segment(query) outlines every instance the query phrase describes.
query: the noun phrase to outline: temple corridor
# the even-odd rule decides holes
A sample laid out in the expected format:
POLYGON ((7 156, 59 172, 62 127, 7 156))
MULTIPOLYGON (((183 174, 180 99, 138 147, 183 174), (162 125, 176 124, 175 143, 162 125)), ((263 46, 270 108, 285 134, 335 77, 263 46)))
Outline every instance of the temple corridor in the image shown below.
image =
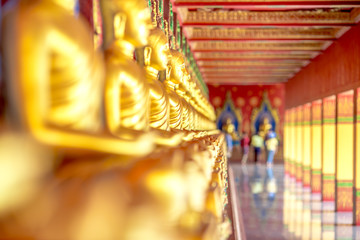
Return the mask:
POLYGON ((352 214, 340 213, 335 213, 333 203, 323 200, 319 194, 311 193, 310 188, 304 187, 302 182, 296 181, 296 179, 285 173, 284 165, 277 164, 270 168, 263 164, 232 164, 235 180, 237 192, 236 192, 240 207, 244 234, 246 239, 257 240, 265 239, 270 240, 277 240, 288 239, 292 240, 309 239, 322 239, 326 240, 339 239, 360 239, 360 227, 347 224, 352 222, 352 214))

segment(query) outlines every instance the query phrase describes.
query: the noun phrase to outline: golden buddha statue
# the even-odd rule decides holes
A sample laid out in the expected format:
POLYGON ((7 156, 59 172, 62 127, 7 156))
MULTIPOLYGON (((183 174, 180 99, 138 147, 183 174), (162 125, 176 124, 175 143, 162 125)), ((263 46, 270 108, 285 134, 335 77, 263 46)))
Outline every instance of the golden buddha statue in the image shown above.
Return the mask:
POLYGON ((75 1, 51 0, 40 0, 34 1, 20 0, 9 6, 3 14, 2 47, 4 70, 9 107, 9 121, 15 128, 27 131, 38 141, 44 144, 55 148, 66 154, 100 153, 104 154, 143 155, 149 153, 153 148, 152 143, 145 138, 135 142, 119 139, 108 133, 102 120, 103 79, 104 68, 101 56, 94 50, 92 33, 82 18, 73 16, 75 1))
POLYGON ((146 45, 151 24, 150 17, 146 4, 143 0, 132 0, 128 1, 114 0, 103 0, 100 2, 103 17, 104 33, 104 43, 106 70, 105 99, 107 125, 109 129, 114 135, 127 139, 136 139, 145 134, 146 135, 145 131, 149 130, 149 114, 148 110, 149 98, 149 87, 145 77, 145 72, 133 59, 134 51, 136 47, 141 47, 146 45))
POLYGON ((169 60, 169 53, 170 55, 169 47, 165 33, 159 28, 155 28, 151 30, 149 38, 149 46, 145 47, 144 55, 145 69, 147 75, 147 79, 150 87, 150 100, 151 104, 150 111, 150 126, 155 129, 170 130, 170 109, 168 95, 166 94, 165 87, 159 80, 158 76, 160 71, 166 70, 169 60))
POLYGON ((175 146, 181 142, 183 135, 182 133, 178 133, 170 132, 170 108, 169 97, 164 85, 159 78, 161 70, 164 74, 168 65, 170 54, 169 47, 165 33, 160 28, 155 28, 150 31, 148 39, 148 46, 144 48, 143 57, 145 67, 146 77, 149 87, 150 102, 149 121, 151 132, 156 135, 155 142, 160 145, 175 146))
POLYGON ((170 50, 170 56, 171 54, 170 63, 167 69, 167 77, 164 83, 167 92, 169 97, 170 109, 170 129, 182 129, 182 108, 181 98, 177 95, 175 91, 176 87, 180 84, 184 72, 185 66, 183 57, 180 52, 174 50, 170 50))
POLYGON ((259 135, 264 138, 265 138, 268 133, 272 128, 272 125, 270 123, 268 118, 266 117, 265 116, 262 122, 259 127, 259 135))

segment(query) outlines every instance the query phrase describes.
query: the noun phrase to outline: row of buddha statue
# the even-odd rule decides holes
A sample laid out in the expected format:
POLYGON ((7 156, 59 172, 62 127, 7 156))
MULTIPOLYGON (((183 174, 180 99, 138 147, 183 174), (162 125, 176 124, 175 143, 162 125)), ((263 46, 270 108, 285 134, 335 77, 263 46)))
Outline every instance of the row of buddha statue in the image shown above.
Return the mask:
POLYGON ((22 0, 15 4, 8 4, 3 14, 2 52, 8 100, 8 109, 11 125, 31 132, 33 136, 46 144, 66 149, 85 150, 103 153, 140 156, 151 152, 154 146, 173 146, 184 140, 202 132, 215 129, 215 116, 213 108, 187 70, 184 58, 178 51, 169 49, 168 39, 162 30, 151 25, 149 11, 144 0, 100 0, 103 21, 104 35, 103 43, 104 54, 94 51, 92 35, 85 22, 74 16, 71 1, 52 0, 48 1, 28 1, 22 0), (137 53, 137 62, 133 61, 135 49, 137 53))
POLYGON ((75 0, 10 0, 2 11, 1 48, 6 104, 5 122, 0 137, 0 183, 4 183, 0 189, 0 238, 14 239, 125 240, 150 239, 228 239, 231 227, 226 212, 228 197, 226 146, 223 135, 216 130, 214 110, 186 68, 184 56, 179 52, 169 48, 168 39, 162 30, 153 26, 150 19, 150 12, 144 0, 100 0, 103 26, 103 51, 94 50, 92 32, 82 18, 74 15, 75 0))

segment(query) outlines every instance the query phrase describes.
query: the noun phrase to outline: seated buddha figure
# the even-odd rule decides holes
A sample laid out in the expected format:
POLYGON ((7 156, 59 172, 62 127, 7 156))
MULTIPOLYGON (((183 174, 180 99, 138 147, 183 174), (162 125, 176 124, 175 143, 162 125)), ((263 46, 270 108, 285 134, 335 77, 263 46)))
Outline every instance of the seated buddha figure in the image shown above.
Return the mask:
POLYGON ((182 105, 183 109, 182 110, 182 122, 181 124, 183 129, 186 130, 190 130, 189 118, 190 110, 190 106, 187 102, 184 97, 186 91, 181 83, 180 85, 176 86, 175 91, 178 95, 180 98, 182 105))
POLYGON ((268 132, 272 129, 272 125, 269 123, 269 119, 266 117, 265 116, 262 122, 259 127, 259 135, 264 138, 267 136, 268 132))
POLYGON ((146 45, 151 25, 150 16, 145 2, 141 0, 132 0, 128 1, 120 0, 102 0, 100 3, 103 17, 104 35, 104 44, 106 71, 105 96, 106 118, 108 128, 114 135, 131 140, 136 139, 146 134, 149 129, 149 86, 146 80, 145 72, 141 66, 133 60, 133 56, 135 49, 146 45))
POLYGON ((167 145, 176 146, 181 141, 183 134, 170 132, 170 108, 169 97, 164 85, 159 79, 160 71, 166 71, 167 66, 169 61, 170 53, 169 47, 165 33, 160 28, 155 28, 150 31, 150 34, 148 40, 148 46, 144 50, 144 61, 147 81, 149 86, 150 103, 149 122, 152 132, 156 134, 155 142, 160 145, 167 145))
POLYGON ((171 54, 170 63, 167 69, 167 77, 164 83, 167 92, 169 97, 170 109, 170 129, 182 129, 182 108, 181 98, 176 94, 175 89, 180 83, 184 70, 185 66, 183 57, 180 52, 174 50, 170 50, 170 56, 171 54))
POLYGON ((128 141, 115 137, 106 130, 103 120, 103 109, 102 104, 104 84, 104 70, 102 58, 94 49, 92 33, 83 19, 73 16, 75 1, 51 0, 39 0, 35 1, 22 0, 11 2, 4 10, 2 25, 1 42, 3 57, 5 79, 7 88, 8 115, 9 123, 17 129, 29 132, 37 141, 71 156, 82 154, 107 154, 144 155, 153 150, 152 142, 144 138, 137 141, 128 141))

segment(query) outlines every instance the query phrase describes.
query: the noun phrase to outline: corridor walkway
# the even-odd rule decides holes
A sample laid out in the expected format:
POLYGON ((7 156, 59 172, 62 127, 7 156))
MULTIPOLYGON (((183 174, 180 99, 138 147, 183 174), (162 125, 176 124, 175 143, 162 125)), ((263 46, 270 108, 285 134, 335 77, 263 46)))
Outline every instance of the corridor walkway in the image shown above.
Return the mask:
MULTIPOLYGON (((360 227, 348 225, 341 225, 335 224, 336 214, 332 211, 324 210, 323 203, 319 200, 319 196, 312 195, 309 190, 302 187, 301 183, 296 183, 294 179, 284 174, 284 165, 276 165, 272 168, 267 168, 265 164, 259 165, 249 164, 251 165, 232 164, 238 197, 240 204, 243 226, 247 240, 279 240, 288 239, 293 240, 304 239, 321 239, 325 240, 340 239, 360 239, 360 227)), ((347 221, 342 218, 341 221, 347 221)))

